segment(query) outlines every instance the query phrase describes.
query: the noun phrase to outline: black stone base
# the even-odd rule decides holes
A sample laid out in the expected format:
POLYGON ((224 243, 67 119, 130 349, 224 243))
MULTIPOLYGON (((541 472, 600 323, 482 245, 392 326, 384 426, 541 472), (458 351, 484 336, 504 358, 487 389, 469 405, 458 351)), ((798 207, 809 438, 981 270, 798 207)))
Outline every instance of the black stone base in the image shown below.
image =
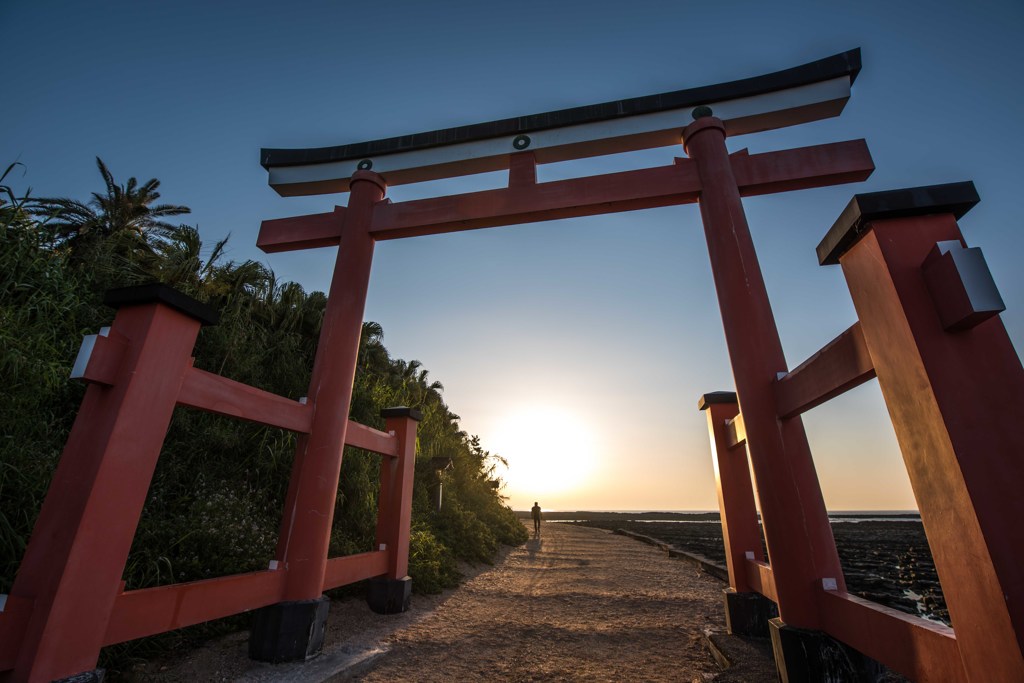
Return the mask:
POLYGON ((80 673, 60 679, 56 679, 51 683, 103 683, 105 679, 105 669, 99 668, 80 673))
POLYGON ((757 593, 740 593, 731 588, 727 588, 723 592, 725 603, 725 611, 728 634, 769 638, 769 620, 778 616, 777 606, 769 599, 757 593))
POLYGON ((396 614, 408 611, 411 601, 412 579, 407 576, 401 579, 389 579, 378 577, 370 579, 367 597, 367 602, 371 610, 379 614, 396 614))
POLYGON ((776 666, 782 683, 817 683, 823 681, 838 681, 853 683, 868 683, 897 682, 906 680, 877 661, 819 631, 802 629, 789 626, 776 617, 769 621, 769 627, 776 666))
POLYGON ((261 608, 256 612, 249 640, 249 657, 255 660, 275 663, 306 660, 318 654, 322 648, 330 602, 325 595, 316 599, 284 602, 261 608))

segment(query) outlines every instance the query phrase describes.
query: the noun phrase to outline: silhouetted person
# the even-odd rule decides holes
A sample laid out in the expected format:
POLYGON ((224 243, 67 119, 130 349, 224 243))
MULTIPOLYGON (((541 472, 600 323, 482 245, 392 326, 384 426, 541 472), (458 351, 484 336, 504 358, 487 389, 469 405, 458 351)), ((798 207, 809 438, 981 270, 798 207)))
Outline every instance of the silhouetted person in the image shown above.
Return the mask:
POLYGON ((541 508, 536 500, 531 510, 533 520, 534 524, 534 532, 536 536, 540 536, 541 512, 541 508))

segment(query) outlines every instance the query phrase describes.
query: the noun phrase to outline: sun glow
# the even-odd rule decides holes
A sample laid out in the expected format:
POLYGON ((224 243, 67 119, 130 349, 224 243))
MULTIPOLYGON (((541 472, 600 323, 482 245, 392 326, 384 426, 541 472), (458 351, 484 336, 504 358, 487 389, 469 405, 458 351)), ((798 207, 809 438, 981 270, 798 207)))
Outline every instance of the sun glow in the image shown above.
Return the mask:
POLYGON ((584 421, 563 409, 551 407, 533 407, 510 414, 499 422, 492 444, 492 450, 508 461, 508 469, 504 476, 508 484, 508 493, 512 499, 538 499, 555 494, 561 494, 582 488, 593 473, 598 457, 592 436, 593 432, 584 421))

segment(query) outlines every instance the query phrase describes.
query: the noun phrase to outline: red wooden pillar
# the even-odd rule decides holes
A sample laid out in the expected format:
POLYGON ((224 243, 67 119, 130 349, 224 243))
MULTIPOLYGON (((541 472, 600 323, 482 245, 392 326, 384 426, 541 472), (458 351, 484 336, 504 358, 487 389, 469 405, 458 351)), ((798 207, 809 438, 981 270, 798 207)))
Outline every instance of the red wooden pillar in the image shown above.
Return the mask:
POLYGON ((806 436, 799 418, 778 420, 773 385, 779 373, 787 371, 784 356, 725 143, 725 127, 719 119, 705 115, 682 131, 686 150, 697 165, 701 183, 700 208, 739 402, 746 429, 748 448, 758 486, 765 537, 770 557, 781 619, 792 626, 815 629, 819 624, 816 596, 824 578, 833 579, 839 591, 846 588, 806 436))
POLYGON ((760 561, 764 559, 761 538, 745 446, 743 442, 731 443, 728 433, 728 421, 736 418, 739 413, 735 392, 716 392, 704 395, 698 405, 699 409, 706 411, 711 442, 716 483, 731 588, 741 592, 749 592, 753 589, 746 577, 745 565, 748 558, 760 561))
POLYGON ((301 462, 291 484, 295 489, 291 507, 284 512, 290 520, 283 560, 288 573, 285 600, 317 599, 321 594, 346 433, 374 244, 369 232, 374 204, 382 200, 386 189, 383 179, 371 172, 361 171, 354 175, 316 356, 307 400, 312 406, 313 416, 304 451, 296 456, 301 462))
POLYGON ((309 434, 299 441, 282 520, 278 559, 287 573, 282 603, 262 609, 256 618, 250 637, 250 656, 259 660, 282 661, 312 657, 321 648, 329 602, 322 592, 346 434, 374 245, 369 230, 375 205, 383 199, 387 185, 377 173, 359 170, 352 178, 348 207, 345 211, 337 257, 307 397, 313 413, 309 434))
POLYGON ((841 263, 911 480, 968 677, 971 681, 1024 681, 1024 565, 1021 552, 1024 547, 1024 438, 1024 370, 1000 319, 1001 302, 978 250, 967 250, 956 220, 978 201, 972 182, 857 195, 817 250, 823 264, 841 263))
POLYGON ((119 309, 107 336, 97 336, 82 377, 90 382, 10 593, 12 597, 32 601, 32 609, 15 666, 7 681, 49 681, 87 672, 95 667, 113 605, 120 590, 122 573, 183 378, 191 366, 191 354, 201 324, 216 322, 216 314, 203 305, 163 285, 119 289, 107 294, 106 303, 119 309))
POLYGON ((749 561, 764 562, 764 555, 744 437, 734 438, 735 430, 730 430, 729 425, 740 414, 734 392, 715 392, 703 395, 697 407, 707 412, 707 416, 730 587, 725 592, 726 621, 729 633, 768 637, 768 620, 776 614, 770 600, 759 594, 748 578, 747 568, 749 561))
POLYGON ((399 443, 399 452, 397 458, 382 458, 376 537, 377 549, 388 551, 388 568, 386 574, 371 580, 367 602, 374 611, 384 614, 403 612, 408 608, 411 595, 411 580, 408 574, 408 566, 412 497, 415 462, 417 422, 423 418, 421 412, 415 409, 399 407, 382 410, 382 415, 386 420, 385 430, 394 433, 399 443))

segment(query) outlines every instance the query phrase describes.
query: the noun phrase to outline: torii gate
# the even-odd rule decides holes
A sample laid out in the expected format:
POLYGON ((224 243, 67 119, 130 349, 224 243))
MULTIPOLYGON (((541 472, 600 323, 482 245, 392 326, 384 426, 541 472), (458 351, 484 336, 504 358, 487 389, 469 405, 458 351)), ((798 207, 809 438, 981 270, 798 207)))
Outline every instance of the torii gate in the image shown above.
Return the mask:
POLYGON ((211 316, 201 306, 165 289, 116 293, 113 302, 123 306, 110 333, 95 339, 78 375, 92 383, 0 623, 0 671, 5 680, 48 680, 80 674, 93 677, 99 646, 260 607, 250 641, 251 656, 276 661, 309 657, 320 649, 327 612, 324 589, 373 576, 370 600, 377 611, 405 610, 410 595, 407 561, 416 414, 404 408, 388 412, 388 434, 347 422, 374 244, 381 240, 687 203, 700 204, 737 392, 706 394, 699 407, 708 410, 730 573, 725 612, 732 632, 770 631, 783 680, 816 680, 854 662, 860 673, 882 664, 919 680, 1024 680, 1024 575, 1015 553, 1022 539, 1010 520, 1024 519, 1024 497, 1007 494, 1024 483, 1022 465, 1009 456, 1020 443, 1008 416, 957 395, 979 375, 1008 414, 1024 417, 1024 373, 997 316, 1001 303, 978 251, 965 248, 954 220, 978 200, 970 183, 857 196, 819 249, 823 262, 842 262, 862 321, 794 371, 788 372, 740 197, 865 180, 874 168, 863 139, 762 154, 728 153, 724 138, 840 115, 861 66, 858 49, 784 71, 723 84, 396 138, 312 150, 263 150, 271 184, 282 196, 350 191, 348 205, 327 213, 264 222, 257 243, 266 253, 335 245, 339 247, 307 402, 304 406, 188 367, 187 358, 200 323, 211 316), (275 558, 266 572, 125 593, 118 583, 152 469, 143 468, 122 484, 111 470, 123 456, 124 420, 140 422, 151 464, 175 402, 284 427, 301 433, 275 558), (956 631, 848 595, 799 413, 876 375, 889 403, 956 631), (343 448, 347 443, 384 453, 377 551, 347 558, 328 558, 327 551, 343 448), (680 143, 689 155, 668 166, 537 184, 535 165, 680 143), (509 169, 508 188, 398 203, 384 199, 387 186, 502 169, 509 169), (752 462, 771 563, 763 562, 746 457, 752 462), (122 386, 125 363, 160 380, 155 387, 122 386), (160 416, 141 414, 131 396, 160 403, 160 416), (106 418, 99 428, 78 427, 89 410, 106 418))

